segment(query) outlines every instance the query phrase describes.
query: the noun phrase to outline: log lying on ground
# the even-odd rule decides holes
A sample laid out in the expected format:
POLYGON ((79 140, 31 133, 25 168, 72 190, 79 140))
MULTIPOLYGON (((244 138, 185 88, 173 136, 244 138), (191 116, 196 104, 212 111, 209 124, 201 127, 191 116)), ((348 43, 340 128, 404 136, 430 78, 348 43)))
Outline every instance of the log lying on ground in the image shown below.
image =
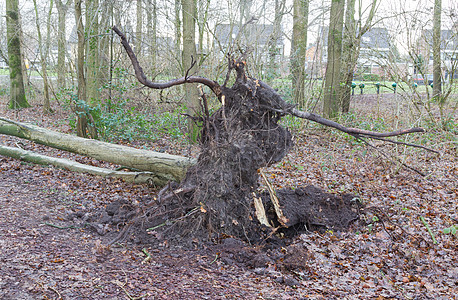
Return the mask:
POLYGON ((138 183, 138 184, 149 183, 157 185, 162 185, 164 184, 161 178, 157 178, 154 173, 148 172, 131 172, 117 171, 83 164, 73 161, 65 159, 46 156, 18 148, 3 146, 0 145, 0 155, 2 155, 41 165, 51 165, 75 172, 84 173, 106 177, 120 178, 127 182, 138 183))
POLYGON ((0 134, 10 135, 30 140, 40 144, 67 151, 130 168, 154 173, 157 179, 156 181, 164 184, 170 180, 179 182, 184 176, 188 168, 195 164, 195 160, 179 156, 145 150, 137 149, 125 146, 103 142, 96 140, 82 138, 50 130, 33 125, 22 123, 0 118, 0 134))

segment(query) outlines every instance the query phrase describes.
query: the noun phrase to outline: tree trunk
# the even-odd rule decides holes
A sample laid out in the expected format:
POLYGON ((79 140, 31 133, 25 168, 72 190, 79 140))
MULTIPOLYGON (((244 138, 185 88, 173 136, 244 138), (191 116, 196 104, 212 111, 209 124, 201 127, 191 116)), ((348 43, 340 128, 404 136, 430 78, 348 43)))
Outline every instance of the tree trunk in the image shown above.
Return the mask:
POLYGON ((41 165, 49 165, 75 172, 82 173, 86 173, 103 177, 110 177, 123 179, 124 181, 139 184, 150 183, 160 187, 168 183, 159 179, 153 172, 133 172, 119 171, 87 165, 66 159, 50 157, 18 148, 9 147, 0 145, 0 155, 6 156, 41 165))
POLYGON ((281 23, 283 16, 285 13, 285 8, 286 0, 275 0, 275 15, 273 23, 273 30, 271 35, 269 38, 269 53, 268 76, 268 80, 270 81, 275 78, 279 76, 279 57, 281 54, 278 48, 278 43, 281 37, 282 33, 281 23))
POLYGON ((342 43, 343 17, 345 6, 345 0, 333 0, 331 5, 330 18, 330 23, 328 35, 328 58, 325 76, 324 98, 323 111, 325 117, 332 118, 336 117, 339 110, 340 95, 341 73, 342 43))
POLYGON ((86 67, 86 99, 91 106, 96 106, 99 102, 99 92, 100 82, 99 77, 100 57, 99 53, 100 49, 99 26, 99 0, 90 0, 86 2, 86 33, 85 31, 86 39, 86 58, 87 62, 86 67))
MULTIPOLYGON (((196 47, 195 25, 196 21, 196 0, 182 0, 182 9, 183 31, 183 42, 182 63, 182 67, 185 75, 193 74, 197 68, 195 63, 197 58, 196 47)), ((199 110, 200 105, 199 101, 197 88, 190 84, 185 84, 185 94, 187 106, 187 113, 193 117, 199 110)), ((196 141, 197 137, 197 128, 193 120, 189 120, 188 123, 189 132, 191 141, 196 141)))
POLYGON ((149 55, 151 56, 151 73, 153 74, 153 78, 156 74, 157 46, 157 4, 156 0, 148 0, 147 19, 147 34, 150 39, 149 55))
POLYGON ((345 16, 345 23, 343 39, 342 58, 343 63, 342 68, 343 83, 341 95, 341 113, 348 113, 351 99, 351 86, 357 61, 359 54, 360 39, 356 30, 354 14, 355 14, 355 4, 356 0, 347 0, 347 6, 345 16))
MULTIPOLYGON (((50 100, 48 80, 47 71, 47 48, 44 44, 41 32, 39 16, 38 11, 37 1, 33 0, 36 19, 36 25, 38 38, 40 57, 41 67, 44 89, 44 95, 43 112, 46 114, 52 112, 50 105, 50 100)), ((53 0, 49 2, 50 8, 49 15, 51 15, 53 4, 53 0)))
MULTIPOLYGON (((433 59, 433 97, 440 100, 442 103, 441 94, 442 87, 441 80, 441 12, 442 0, 435 0, 434 3, 433 26, 433 37, 432 41, 433 59)), ((427 80, 425 77, 425 84, 427 84, 427 80)))
POLYGON ((141 55, 142 51, 141 49, 142 45, 142 40, 143 20, 143 13, 142 0, 137 0, 136 11, 136 24, 135 45, 135 49, 138 55, 141 55))
POLYGON ((66 62, 66 57, 67 53, 66 46, 66 16, 71 0, 67 0, 64 4, 61 0, 56 0, 56 5, 58 12, 58 41, 57 76, 57 83, 58 89, 63 89, 66 85, 66 75, 67 71, 66 62))
POLYGON ((294 0, 293 5, 293 32, 291 50, 291 69, 292 81, 293 101, 300 106, 298 107, 304 108, 305 104, 305 66, 306 60, 307 38, 308 22, 309 0, 294 0))
POLYGON ((86 84, 84 72, 84 29, 82 19, 81 6, 82 0, 75 0, 75 18, 77 29, 78 42, 77 49, 77 63, 78 85, 78 91, 77 93, 78 97, 75 104, 75 109, 77 116, 77 135, 81 137, 88 137, 87 128, 88 130, 88 122, 86 114, 85 106, 86 100, 86 84))
POLYGON ((362 36, 372 27, 372 22, 376 12, 378 0, 372 0, 370 10, 364 26, 361 25, 362 13, 362 9, 360 6, 359 18, 358 22, 359 26, 357 29, 354 16, 355 12, 355 0, 347 0, 347 6, 345 16, 345 25, 343 37, 342 62, 342 83, 340 97, 340 109, 342 113, 348 113, 349 111, 351 99, 351 86, 360 51, 360 44, 362 36))
POLYGON ((0 121, 0 133, 3 134, 15 136, 26 139, 51 147, 79 154, 115 164, 139 170, 153 172, 156 177, 155 181, 164 184, 169 180, 180 181, 183 177, 188 167, 194 164, 194 160, 178 156, 133 148, 99 141, 95 140, 82 138, 53 131, 29 124, 25 124, 4 119, 0 121))
POLYGON ((30 106, 27 101, 25 93, 23 73, 20 36, 21 28, 19 18, 18 0, 6 0, 6 16, 7 30, 8 52, 8 56, 10 79, 10 97, 9 108, 14 109, 26 107, 30 106))
MULTIPOLYGON (((181 4, 181 0, 175 0, 174 6, 175 12, 174 18, 175 26, 175 49, 176 61, 179 61, 178 62, 182 61, 182 52, 181 45, 182 35, 182 31, 181 4)), ((179 73, 181 74, 181 67, 179 73)))

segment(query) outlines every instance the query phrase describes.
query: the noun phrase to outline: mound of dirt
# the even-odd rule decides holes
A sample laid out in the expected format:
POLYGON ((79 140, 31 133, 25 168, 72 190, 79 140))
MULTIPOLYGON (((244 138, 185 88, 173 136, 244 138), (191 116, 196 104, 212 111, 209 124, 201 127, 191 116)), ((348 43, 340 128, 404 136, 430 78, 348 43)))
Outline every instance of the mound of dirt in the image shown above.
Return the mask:
MULTIPOLYGON (((263 82, 246 76, 244 61, 233 61, 229 67, 230 71, 235 69, 236 77, 234 85, 228 89, 224 84, 218 97, 223 106, 211 115, 205 114, 199 118, 202 128, 200 138, 201 152, 196 165, 190 168, 181 183, 171 183, 158 194, 157 199, 144 206, 131 209, 137 211, 135 218, 131 220, 119 238, 126 237, 131 228, 136 228, 135 235, 143 235, 147 230, 149 234, 135 240, 146 240, 151 237, 179 244, 221 240, 229 236, 253 243, 263 242, 273 235, 274 227, 278 227, 277 215, 267 212, 273 228, 267 229, 258 222, 253 197, 257 197, 259 169, 269 166, 282 160, 293 145, 291 132, 279 124, 284 112, 290 110, 292 106, 286 103, 277 92, 263 82)), ((353 195, 346 195, 339 197, 327 194, 314 187, 307 187, 294 190, 278 190, 281 209, 288 222, 279 222, 291 231, 300 231, 301 225, 306 230, 312 228, 345 228, 359 216, 352 206, 353 195)), ((118 211, 126 205, 111 205, 103 216, 105 222, 112 222, 122 220, 118 211)))

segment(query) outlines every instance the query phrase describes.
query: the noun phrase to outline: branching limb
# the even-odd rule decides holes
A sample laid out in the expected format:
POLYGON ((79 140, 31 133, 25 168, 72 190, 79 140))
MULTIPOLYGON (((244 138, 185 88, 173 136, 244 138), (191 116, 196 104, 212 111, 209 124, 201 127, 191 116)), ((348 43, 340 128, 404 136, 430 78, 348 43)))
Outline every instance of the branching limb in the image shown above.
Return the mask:
POLYGON ((326 119, 318 115, 312 113, 300 111, 294 108, 282 113, 287 113, 292 115, 296 117, 307 119, 326 126, 334 128, 354 136, 380 137, 378 138, 397 136, 411 133, 420 132, 425 132, 424 128, 419 128, 417 127, 409 129, 399 130, 391 132, 385 133, 381 133, 360 129, 356 128, 352 128, 346 127, 338 123, 331 120, 326 119))
POLYGON ((143 71, 142 67, 140 66, 136 56, 128 42, 124 34, 115 26, 111 29, 121 38, 121 42, 127 53, 128 54, 134 68, 136 77, 139 81, 139 82, 148 87, 155 89, 162 89, 169 88, 173 86, 180 85, 186 83, 200 83, 208 86, 218 97, 221 93, 221 88, 219 84, 215 81, 203 77, 193 76, 187 76, 189 71, 186 74, 186 76, 178 79, 174 79, 164 83, 159 83, 153 82, 146 78, 146 76, 143 71))
MULTIPOLYGON (((358 139, 364 142, 364 143, 377 151, 381 154, 386 158, 390 160, 391 160, 388 154, 378 148, 367 141, 363 138, 359 136, 360 137, 355 137, 358 139)), ((399 158, 395 157, 398 162, 403 166, 406 168, 411 170, 424 177, 426 174, 408 165, 400 160, 399 158)))
POLYGON ((405 142, 395 141, 388 139, 376 137, 369 137, 376 140, 379 140, 395 144, 408 146, 412 147, 419 148, 432 152, 438 154, 440 154, 440 152, 427 147, 415 144, 407 143, 405 142))

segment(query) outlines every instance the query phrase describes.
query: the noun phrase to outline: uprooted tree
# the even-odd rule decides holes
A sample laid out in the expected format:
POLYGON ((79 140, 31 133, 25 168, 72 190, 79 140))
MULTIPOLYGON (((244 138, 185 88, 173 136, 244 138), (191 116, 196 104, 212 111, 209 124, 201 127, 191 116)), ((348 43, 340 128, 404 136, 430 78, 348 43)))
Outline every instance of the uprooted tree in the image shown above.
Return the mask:
POLYGON ((179 183, 170 183, 159 192, 156 199, 138 209, 137 217, 133 218, 116 240, 125 237, 132 227, 140 226, 153 232, 155 237, 180 240, 184 235, 204 239, 225 236, 234 236, 247 240, 255 240, 272 235, 276 227, 313 226, 336 227, 345 227, 358 216, 352 207, 352 195, 337 196, 326 194, 314 187, 302 187, 295 190, 286 190, 274 191, 267 182, 268 192, 260 195, 257 190, 258 184, 259 170, 282 160, 292 146, 292 137, 289 131, 278 123, 287 114, 308 119, 345 132, 358 138, 367 137, 382 138, 416 132, 424 132, 420 127, 388 133, 378 133, 346 127, 313 114, 297 110, 293 105, 286 103, 276 91, 261 81, 247 76, 245 72, 246 63, 242 60, 229 59, 227 76, 223 85, 203 77, 185 75, 184 77, 164 83, 154 83, 147 79, 123 33, 114 26, 113 30, 121 37, 121 42, 130 58, 138 81, 148 87, 155 89, 163 89, 186 83, 198 83, 209 87, 221 103, 221 107, 213 113, 209 114, 206 97, 202 94, 202 113, 198 120, 202 123, 200 138, 201 152, 196 164, 189 168, 183 180, 179 183), (235 73, 235 82, 231 87, 227 87, 231 73, 235 73))

